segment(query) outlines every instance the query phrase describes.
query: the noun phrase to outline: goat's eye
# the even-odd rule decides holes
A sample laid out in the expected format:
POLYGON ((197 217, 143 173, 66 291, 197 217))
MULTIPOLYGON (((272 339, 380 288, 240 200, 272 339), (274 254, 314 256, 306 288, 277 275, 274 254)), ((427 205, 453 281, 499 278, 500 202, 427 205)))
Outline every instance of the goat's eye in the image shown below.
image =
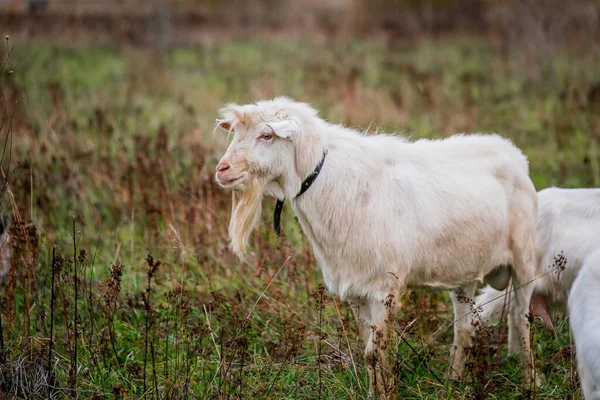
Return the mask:
POLYGON ((270 133, 264 133, 259 137, 263 140, 267 141, 272 139, 273 135, 270 133))

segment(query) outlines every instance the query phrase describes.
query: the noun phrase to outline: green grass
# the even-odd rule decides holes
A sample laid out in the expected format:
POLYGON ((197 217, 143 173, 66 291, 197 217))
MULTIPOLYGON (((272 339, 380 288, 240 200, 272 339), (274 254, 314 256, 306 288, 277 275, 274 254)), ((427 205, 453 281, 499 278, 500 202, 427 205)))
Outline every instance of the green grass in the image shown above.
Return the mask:
MULTIPOLYGON (((226 229, 231 199, 213 183, 214 165, 228 144, 225 136, 212 132, 218 108, 229 101, 244 103, 284 94, 312 104, 329 120, 364 129, 400 132, 413 137, 444 137, 456 132, 497 132, 512 139, 529 156, 532 178, 538 190, 548 186, 585 187, 600 185, 598 146, 600 123, 598 105, 587 102, 586 94, 600 79, 597 60, 564 52, 551 59, 560 88, 550 85, 545 64, 520 65, 488 44, 470 39, 454 39, 388 49, 374 42, 328 43, 250 41, 220 43, 194 48, 176 48, 163 55, 143 50, 81 47, 67 48, 18 43, 9 64, 16 74, 3 77, 11 101, 18 100, 14 124, 13 153, 22 161, 10 183, 13 215, 14 273, 2 289, 3 332, 10 366, 2 372, 10 390, 28 398, 46 398, 47 393, 15 379, 47 373, 51 250, 54 245, 66 263, 57 281, 53 367, 57 397, 68 397, 70 360, 73 351, 72 220, 75 216, 77 247, 88 253, 78 268, 80 279, 77 391, 80 397, 115 398, 241 398, 330 399, 367 397, 368 382, 350 306, 328 295, 322 304, 314 295, 322 279, 310 249, 288 207, 283 216, 284 239, 277 238, 271 228, 272 200, 266 200, 264 216, 248 259, 241 263, 227 249, 226 229), (143 377, 145 342, 147 270, 146 253, 163 262, 152 279, 146 390, 143 377), (122 279, 108 279, 111 263, 124 265, 122 279), (529 79, 531 69, 540 69, 542 80, 529 79)), ((561 319, 554 333, 535 326, 532 333, 538 369, 545 374, 546 384, 528 395, 521 389, 517 365, 506 358, 506 326, 492 330, 473 361, 471 382, 447 384, 452 312, 447 293, 418 290, 406 297, 394 329, 400 332, 414 319, 418 321, 392 351, 398 377, 398 394, 405 399, 517 398, 560 399, 579 397, 568 324, 561 319)))

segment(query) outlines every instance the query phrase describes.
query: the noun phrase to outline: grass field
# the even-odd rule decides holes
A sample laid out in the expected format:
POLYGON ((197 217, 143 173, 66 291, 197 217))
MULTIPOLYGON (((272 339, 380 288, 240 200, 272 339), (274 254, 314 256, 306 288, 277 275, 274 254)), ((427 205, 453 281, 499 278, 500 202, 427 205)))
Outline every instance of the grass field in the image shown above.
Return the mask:
MULTIPOLYGON (((4 172, 11 174, 2 210, 11 213, 13 257, 10 272, 1 285, 2 314, 1 391, 24 398, 114 398, 367 399, 368 383, 351 307, 324 291, 320 271, 289 207, 283 213, 283 238, 277 238, 270 225, 274 201, 268 198, 259 231, 253 236, 250 256, 242 263, 228 251, 226 231, 231 198, 214 183, 213 169, 227 145, 227 137, 213 130, 218 108, 229 101, 243 103, 284 94, 313 104, 326 119, 373 132, 377 129, 415 137, 443 138, 455 132, 497 132, 512 139, 529 156, 532 178, 538 190, 549 186, 590 187, 600 186, 600 71, 597 53, 565 50, 543 60, 527 60, 472 39, 425 40, 389 50, 374 42, 316 44, 308 42, 238 41, 171 50, 162 54, 136 49, 65 47, 17 43, 2 77, 7 105, 17 108, 12 124, 12 160, 4 159, 4 172)), ((532 334, 537 367, 545 376, 545 384, 532 393, 522 390, 517 363, 506 357, 506 322, 483 333, 471 356, 469 381, 459 384, 446 382, 452 330, 452 309, 446 292, 410 291, 394 328, 400 334, 392 349, 400 399, 557 399, 580 398, 568 321, 559 318, 554 332, 533 325, 532 334)))

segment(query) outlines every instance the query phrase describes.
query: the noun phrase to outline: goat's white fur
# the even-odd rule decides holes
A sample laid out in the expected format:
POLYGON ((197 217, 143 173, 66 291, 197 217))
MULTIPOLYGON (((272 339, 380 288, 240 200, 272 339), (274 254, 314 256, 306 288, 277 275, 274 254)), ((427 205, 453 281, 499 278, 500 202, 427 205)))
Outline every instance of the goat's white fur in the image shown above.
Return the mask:
MULTIPOLYGON (((570 288, 582 266, 591 253, 600 250, 600 189, 570 189, 548 188, 538 192, 538 222, 536 240, 536 258, 541 275, 533 283, 533 296, 539 299, 534 306, 542 308, 533 311, 549 321, 548 311, 552 314, 565 309, 570 288), (556 267, 554 259, 562 252, 567 261, 564 270, 556 267)), ((475 303, 482 308, 481 316, 483 321, 487 323, 499 317, 506 303, 503 293, 488 286, 484 288, 475 303)))
POLYGON ((578 369, 585 400, 600 400, 600 275, 600 250, 585 257, 582 267, 572 286, 568 300, 568 305, 571 330, 572 330, 577 353, 578 369))
MULTIPOLYGON (((444 140, 421 140, 410 142, 398 137, 379 135, 370 136, 325 121, 307 104, 294 102, 284 97, 243 106, 231 105, 221 110, 222 119, 235 128, 235 138, 221 161, 236 166, 227 177, 242 176, 240 183, 225 186, 243 192, 249 178, 261 183, 265 193, 288 199, 311 243, 329 290, 357 304, 362 336, 366 343, 366 355, 369 361, 372 388, 383 396, 393 386, 387 372, 386 353, 388 314, 385 302, 393 308, 408 286, 427 286, 446 289, 460 288, 467 297, 472 298, 477 286, 486 276, 493 277, 496 288, 506 287, 510 278, 524 284, 536 275, 534 255, 536 216, 536 192, 529 177, 526 157, 509 141, 496 135, 457 135, 444 140), (325 148, 329 151, 320 174, 306 193, 295 199, 302 182, 317 165, 325 148), (271 128, 279 136, 267 142, 260 140, 260 133, 271 128), (296 127, 278 132, 280 126, 296 127)), ((528 379, 532 377, 533 369, 526 316, 532 288, 527 286, 516 292, 510 313, 509 352, 522 351, 523 371, 528 379)), ((451 369, 454 377, 462 376, 466 348, 471 345, 471 307, 452 291, 456 319, 451 369)), ((234 251, 241 252, 240 239, 250 231, 231 230, 234 251)))

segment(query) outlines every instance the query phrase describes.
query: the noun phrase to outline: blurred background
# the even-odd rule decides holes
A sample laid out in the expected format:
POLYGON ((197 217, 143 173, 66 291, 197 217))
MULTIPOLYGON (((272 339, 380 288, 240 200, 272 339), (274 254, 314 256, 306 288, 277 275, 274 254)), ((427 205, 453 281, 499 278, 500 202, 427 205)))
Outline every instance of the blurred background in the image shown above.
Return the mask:
MULTIPOLYGON (((9 238, 0 250, 0 398, 290 398, 367 398, 368 379, 350 307, 323 289, 320 271, 289 207, 284 210, 282 240, 271 231, 274 200, 265 198, 263 219, 253 237, 249 257, 241 262, 228 251, 227 230, 231 200, 214 182, 214 166, 227 147, 227 137, 213 129, 219 107, 230 102, 247 103, 283 94, 312 104, 325 119, 371 133, 377 130, 419 138, 442 138, 458 132, 496 132, 511 139, 529 156, 531 176, 538 190, 551 186, 596 188, 600 183, 600 2, 596 0, 553 1, 397 0, 146 0, 0 0, 0 142, 3 148, 2 213, 10 217, 9 238)), ((399 334, 393 354, 400 398, 499 398, 580 399, 573 349, 567 323, 560 318, 553 332, 533 326, 537 368, 546 375, 546 385, 531 393, 520 386, 518 367, 505 357, 506 323, 487 330, 473 351, 468 382, 456 384, 445 381, 452 333, 452 312, 446 293, 419 289, 406 295, 395 329, 399 334)))

